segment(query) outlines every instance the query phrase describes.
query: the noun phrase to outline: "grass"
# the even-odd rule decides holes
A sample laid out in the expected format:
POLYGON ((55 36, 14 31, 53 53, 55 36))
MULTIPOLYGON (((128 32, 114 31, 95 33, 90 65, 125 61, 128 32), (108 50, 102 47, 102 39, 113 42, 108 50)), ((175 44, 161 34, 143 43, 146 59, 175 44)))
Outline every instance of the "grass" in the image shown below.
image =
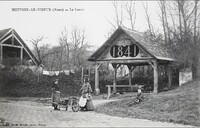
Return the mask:
POLYGON ((157 94, 144 94, 144 98, 143 102, 140 103, 135 105, 129 106, 130 102, 135 98, 136 94, 132 93, 125 94, 125 95, 121 97, 121 100, 110 102, 106 104, 100 106, 96 108, 96 112, 102 113, 114 116, 126 117, 143 119, 147 119, 155 121, 170 122, 181 124, 196 126, 200 126, 199 109, 200 111, 200 98, 199 100, 200 92, 200 80, 190 82, 175 89, 170 91, 160 93, 156 95, 157 94))

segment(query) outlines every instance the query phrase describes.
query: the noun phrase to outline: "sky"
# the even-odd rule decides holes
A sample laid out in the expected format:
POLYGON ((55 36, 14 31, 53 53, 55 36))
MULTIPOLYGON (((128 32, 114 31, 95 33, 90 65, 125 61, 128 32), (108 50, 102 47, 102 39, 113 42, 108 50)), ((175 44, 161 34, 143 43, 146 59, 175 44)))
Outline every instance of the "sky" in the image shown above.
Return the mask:
MULTIPOLYGON (((85 29, 86 37, 88 43, 96 48, 100 47, 108 38, 106 35, 111 31, 112 25, 108 21, 108 20, 112 22, 115 14, 114 12, 113 1, 0 1, 0 18, 1 16, 0 30, 8 28, 14 28, 20 36, 25 42, 28 46, 28 47, 32 49, 32 44, 28 41, 37 37, 40 36, 48 37, 42 42, 47 43, 53 46, 58 45, 58 38, 61 34, 65 26, 70 32, 73 27, 77 27, 81 29, 85 29)), ((142 3, 147 1, 135 1, 136 19, 135 29, 141 32, 145 31, 148 27, 147 26, 147 22, 145 18, 145 14, 142 3)), ((152 22, 153 26, 157 29, 160 24, 158 16, 158 6, 157 1, 148 1, 148 8, 149 12, 152 22)))

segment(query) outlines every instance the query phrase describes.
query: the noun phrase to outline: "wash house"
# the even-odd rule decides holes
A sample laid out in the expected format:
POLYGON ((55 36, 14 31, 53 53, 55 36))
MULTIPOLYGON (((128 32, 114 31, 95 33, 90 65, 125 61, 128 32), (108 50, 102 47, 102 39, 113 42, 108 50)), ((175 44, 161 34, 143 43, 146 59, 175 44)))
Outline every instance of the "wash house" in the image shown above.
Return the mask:
POLYGON ((114 88, 112 92, 116 92, 116 88, 119 87, 130 87, 130 89, 136 85, 132 85, 131 77, 135 77, 131 75, 133 70, 136 66, 141 66, 148 65, 153 67, 154 83, 153 93, 158 93, 158 76, 159 78, 158 71, 158 66, 160 65, 164 65, 167 67, 168 75, 168 86, 170 87, 172 82, 171 67, 170 68, 171 63, 175 61, 175 60, 167 49, 159 42, 155 42, 150 40, 142 33, 122 27, 119 27, 110 37, 106 42, 91 55, 88 60, 94 62, 95 62, 95 89, 97 96, 100 92, 99 87, 99 74, 98 69, 102 62, 108 62, 113 65, 114 72, 113 85, 107 85, 108 89, 108 99, 111 92, 111 87, 114 88), (117 76, 116 78, 117 70, 120 65, 125 65, 128 67, 129 71, 129 85, 117 85, 117 76))

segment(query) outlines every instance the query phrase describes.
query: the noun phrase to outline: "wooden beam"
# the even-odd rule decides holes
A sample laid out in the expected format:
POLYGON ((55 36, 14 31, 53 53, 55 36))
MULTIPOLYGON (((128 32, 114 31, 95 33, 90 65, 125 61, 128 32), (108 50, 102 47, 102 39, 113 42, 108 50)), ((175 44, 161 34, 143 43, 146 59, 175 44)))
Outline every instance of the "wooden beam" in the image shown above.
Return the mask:
POLYGON ((157 60, 154 60, 153 63, 154 67, 153 65, 154 73, 154 88, 153 92, 157 94, 158 92, 158 65, 157 60))
POLYGON ((151 65, 152 68, 154 68, 154 63, 152 61, 148 61, 149 65, 151 65))
POLYGON ((14 44, 14 30, 12 30, 12 47, 14 44))
POLYGON ((132 72, 130 68, 129 70, 129 85, 132 85, 132 79, 131 81, 132 77, 132 72))
POLYGON ((98 95, 100 94, 99 83, 99 70, 98 72, 99 64, 97 62, 95 65, 95 94, 98 95))
POLYGON ((107 99, 109 99, 109 98, 111 94, 111 88, 112 87, 108 86, 107 85, 108 89, 107 99))
MULTIPOLYGON (((129 85, 131 85, 132 85, 132 72, 135 68, 137 66, 133 66, 132 64, 127 64, 127 66, 129 70, 129 85)), ((133 87, 131 86, 131 92, 133 89, 133 87)))
POLYGON ((154 60, 147 62, 152 66, 154 71, 153 70, 154 74, 154 88, 153 92, 157 94, 158 92, 158 74, 159 76, 158 71, 158 61, 157 60, 154 60))
POLYGON ((95 66, 95 95, 99 95, 100 94, 99 83, 99 70, 98 70, 102 63, 97 63, 96 61, 95 66))
POLYGON ((22 66, 23 54, 23 48, 21 48, 20 55, 20 60, 22 66))
POLYGON ((1 42, 2 44, 7 40, 13 36, 11 35, 9 35, 9 36, 2 40, 1 42))
POLYGON ((168 67, 168 88, 170 89, 171 88, 172 80, 172 75, 171 68, 168 64, 167 69, 168 67))
POLYGON ((27 53, 31 59, 32 61, 33 59, 33 62, 37 65, 36 61, 35 60, 26 49, 26 48, 22 46, 18 46, 14 45, 13 46, 8 44, 2 44, 2 46, 12 47, 19 48, 24 48, 24 49, 27 53))
POLYGON ((26 49, 21 41, 14 35, 15 39, 23 46, 21 47, 24 47, 24 49, 29 56, 33 62, 37 65, 37 62, 35 60, 30 54, 27 49, 26 49))
POLYGON ((117 75, 117 70, 120 65, 121 64, 112 63, 112 65, 114 69, 114 74, 113 87, 113 92, 115 93, 116 92, 117 78, 116 79, 117 75))
POLYGON ((117 68, 117 69, 122 65, 119 63, 112 63, 112 65, 114 69, 117 68))
POLYGON ((132 64, 137 63, 141 63, 148 64, 149 61, 153 60, 153 58, 149 58, 143 59, 145 58, 141 59, 137 58, 139 59, 114 59, 104 60, 107 61, 110 63, 119 63, 117 64, 123 63, 121 64, 128 63, 132 64))
POLYGON ((1 41, 0 43, 0 64, 2 64, 3 54, 3 47, 1 41))
MULTIPOLYGON (((129 70, 129 85, 133 85, 132 84, 132 70, 130 68, 129 70)), ((133 90, 132 86, 131 87, 131 91, 133 91, 133 90)))
POLYGON ((6 35, 7 37, 7 34, 8 34, 14 29, 10 29, 8 32, 0 38, 0 42, 6 35))
POLYGON ((114 75, 113 86, 114 84, 113 90, 114 94, 116 91, 117 79, 117 68, 114 68, 114 75))
POLYGON ((7 44, 2 44, 2 46, 12 47, 17 48, 22 48, 22 46, 19 46, 7 44))

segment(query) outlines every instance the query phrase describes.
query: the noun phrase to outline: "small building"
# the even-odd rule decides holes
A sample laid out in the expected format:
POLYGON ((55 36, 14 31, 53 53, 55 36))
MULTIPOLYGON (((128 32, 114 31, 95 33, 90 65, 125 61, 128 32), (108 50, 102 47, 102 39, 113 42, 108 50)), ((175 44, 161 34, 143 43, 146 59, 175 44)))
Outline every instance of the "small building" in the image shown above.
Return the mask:
POLYGON ((0 30, 0 64, 5 66, 9 64, 14 65, 18 64, 21 65, 28 65, 26 64, 38 66, 41 64, 31 51, 26 44, 14 29, 10 28, 9 28, 7 29, 0 30))
POLYGON ((95 88, 96 94, 99 94, 100 90, 99 89, 99 76, 98 69, 101 63, 105 62, 109 62, 113 66, 114 70, 114 78, 112 88, 113 86, 113 92, 117 91, 116 90, 116 87, 126 87, 123 85, 116 85, 116 76, 117 70, 120 66, 121 65, 125 65, 128 67, 129 71, 129 86, 132 86, 131 77, 133 69, 137 66, 140 66, 149 65, 153 67, 154 81, 154 88, 153 92, 156 93, 158 92, 158 66, 160 65, 164 65, 168 67, 168 79, 169 77, 168 83, 169 81, 168 85, 170 88, 172 80, 171 69, 170 64, 175 61, 174 57, 173 57, 165 46, 160 42, 153 41, 150 39, 144 34, 124 27, 119 27, 118 29, 114 31, 114 32, 107 41, 90 56, 88 60, 89 61, 95 62, 96 66, 95 67, 95 88))

